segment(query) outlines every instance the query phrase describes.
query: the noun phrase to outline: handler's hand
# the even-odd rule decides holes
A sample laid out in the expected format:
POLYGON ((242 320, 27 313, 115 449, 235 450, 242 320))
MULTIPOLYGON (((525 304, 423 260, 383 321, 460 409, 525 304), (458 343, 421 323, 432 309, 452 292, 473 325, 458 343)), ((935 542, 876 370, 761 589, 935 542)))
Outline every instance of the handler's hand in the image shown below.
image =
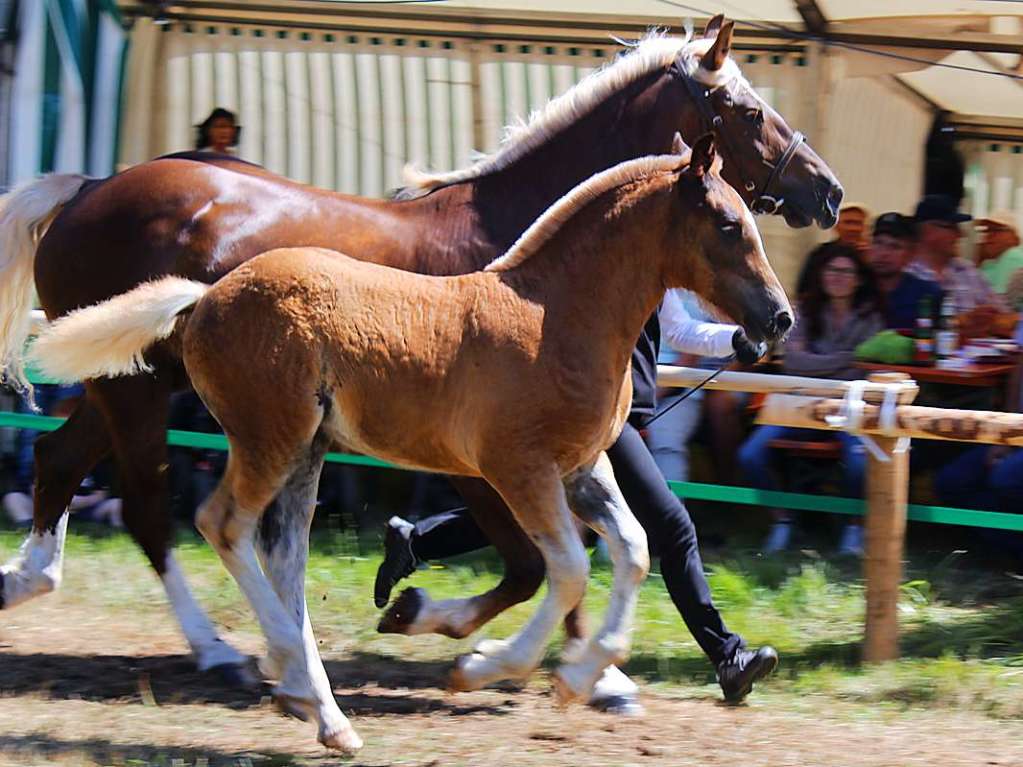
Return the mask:
POLYGON ((766 352, 766 344, 761 343, 755 344, 748 338, 742 328, 737 328, 732 337, 732 345, 735 352, 737 361, 745 365, 750 365, 758 361, 766 352))

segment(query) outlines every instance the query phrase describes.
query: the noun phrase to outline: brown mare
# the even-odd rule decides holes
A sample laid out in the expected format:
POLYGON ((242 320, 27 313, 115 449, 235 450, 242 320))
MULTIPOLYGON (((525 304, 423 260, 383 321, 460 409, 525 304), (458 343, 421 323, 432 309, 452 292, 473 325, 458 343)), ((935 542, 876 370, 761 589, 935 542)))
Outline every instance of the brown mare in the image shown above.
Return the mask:
POLYGON ((363 742, 337 707, 312 633, 304 592, 309 530, 324 453, 333 444, 417 469, 483 478, 498 492, 543 555, 550 588, 533 618, 513 639, 483 643, 457 663, 450 680, 455 689, 478 689, 496 680, 524 678, 539 664, 552 630, 583 597, 589 562, 571 516, 571 511, 607 540, 614 567, 613 590, 603 626, 556 671, 556 691, 562 703, 588 695, 606 667, 626 660, 639 584, 648 570, 647 538, 622 497, 603 451, 616 439, 628 414, 632 391, 628 363, 635 339, 667 287, 687 287, 743 325, 751 339, 775 341, 792 325, 791 307, 766 258, 754 219, 737 193, 721 179, 712 135, 705 136, 686 154, 642 158, 624 162, 582 183, 543 214, 505 255, 480 272, 454 277, 425 276, 351 259, 316 247, 270 250, 212 285, 171 276, 59 319, 41 336, 31 354, 46 372, 62 381, 138 373, 147 347, 173 335, 193 385, 229 437, 230 453, 224 478, 197 514, 197 526, 238 582, 258 615, 278 681, 274 694, 285 708, 317 720, 321 743, 351 753, 363 742), (272 506, 273 524, 259 524, 265 510, 272 506))
MULTIPOLYGON (((771 209, 773 197, 785 199, 778 212, 793 226, 834 224, 842 189, 826 165, 750 87, 728 56, 733 25, 716 20, 709 28, 714 36, 689 42, 655 36, 547 106, 494 155, 468 170, 421 180, 418 198, 397 202, 366 200, 303 186, 232 158, 197 154, 154 160, 99 182, 68 176, 50 176, 0 202, 0 341, 0 366, 17 381, 31 298, 33 262, 39 300, 51 319, 126 291, 145 281, 172 274, 212 283, 263 250, 285 246, 323 246, 366 260, 428 274, 456 274, 477 271, 506 250, 547 207, 580 181, 625 159, 669 151, 675 130, 691 139, 712 128, 722 141, 725 176, 755 208, 771 209)), ((237 680, 244 658, 223 641, 191 595, 171 552, 172 527, 167 502, 165 433, 170 392, 188 383, 175 350, 163 343, 147 354, 155 374, 86 382, 87 395, 64 426, 36 441, 35 523, 24 556, 0 569, 0 606, 12 607, 59 585, 67 503, 93 464, 112 451, 119 462, 126 525, 160 576, 200 669, 218 667, 237 680)), ((509 563, 505 578, 495 590, 466 604, 458 624, 438 626, 444 633, 463 636, 511 604, 530 597, 544 577, 540 557, 507 514, 493 511, 502 503, 483 482, 465 478, 456 482, 472 508, 483 510, 478 521, 509 563)))

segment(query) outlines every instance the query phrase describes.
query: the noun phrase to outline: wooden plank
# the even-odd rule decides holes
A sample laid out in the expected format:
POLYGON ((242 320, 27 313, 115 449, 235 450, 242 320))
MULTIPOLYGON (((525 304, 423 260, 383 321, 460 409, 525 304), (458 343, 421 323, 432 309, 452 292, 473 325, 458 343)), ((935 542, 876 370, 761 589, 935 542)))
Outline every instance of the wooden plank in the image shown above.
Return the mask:
MULTIPOLYGON (((1023 446, 1023 415, 1011 413, 970 410, 960 410, 904 405, 896 406, 894 428, 890 433, 880 428, 880 407, 869 403, 864 405, 861 429, 865 434, 881 436, 920 438, 988 444, 1023 446)), ((757 419, 759 423, 806 428, 843 431, 843 427, 828 423, 827 417, 842 415, 844 405, 843 400, 796 396, 785 394, 771 394, 766 397, 757 419)))
MULTIPOLYGON (((718 374, 704 386, 708 389, 760 393, 779 393, 816 397, 843 397, 850 387, 852 382, 782 375, 725 371, 718 374)), ((690 388, 703 382, 713 372, 704 369, 658 365, 658 386, 690 388)), ((893 383, 898 387, 898 402, 903 403, 912 402, 918 392, 916 384, 910 380, 901 380, 893 383)), ((891 384, 867 382, 863 397, 868 402, 882 403, 885 391, 891 384)))

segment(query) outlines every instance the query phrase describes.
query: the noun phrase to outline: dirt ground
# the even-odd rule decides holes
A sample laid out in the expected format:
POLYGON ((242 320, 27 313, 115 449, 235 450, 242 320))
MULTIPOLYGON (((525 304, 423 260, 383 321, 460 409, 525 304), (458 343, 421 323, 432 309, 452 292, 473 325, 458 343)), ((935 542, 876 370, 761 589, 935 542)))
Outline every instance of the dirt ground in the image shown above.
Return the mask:
MULTIPOLYGON (((835 765, 893 767, 904 765, 1023 765, 1023 724, 945 712, 869 715, 830 711, 826 701, 779 709, 756 702, 736 708, 719 705, 708 690, 671 689, 645 694, 646 716, 619 720, 578 707, 562 711, 554 707, 542 675, 524 692, 489 690, 471 694, 448 694, 443 688, 445 664, 362 654, 324 659, 342 708, 354 720, 367 746, 350 765, 449 765, 835 765)), ((0 763, 80 765, 322 765, 342 762, 316 744, 314 726, 278 715, 265 690, 226 690, 217 678, 195 672, 174 629, 160 618, 166 613, 141 607, 133 620, 122 614, 112 618, 64 592, 4 614, 0 645, 0 763)), ((257 653, 262 643, 256 635, 236 632, 228 638, 247 652, 257 653)))

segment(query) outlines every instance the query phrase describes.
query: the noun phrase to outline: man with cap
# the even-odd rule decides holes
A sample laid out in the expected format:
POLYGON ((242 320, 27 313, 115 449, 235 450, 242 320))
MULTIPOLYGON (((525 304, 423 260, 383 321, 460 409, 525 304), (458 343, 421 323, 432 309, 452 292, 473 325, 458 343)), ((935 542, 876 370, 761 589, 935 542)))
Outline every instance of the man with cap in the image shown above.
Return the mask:
POLYGON ((915 258, 906 271, 919 278, 937 283, 946 294, 953 296, 958 313, 971 313, 971 326, 975 332, 983 333, 987 331, 996 314, 1008 310, 1004 298, 995 291, 974 264, 959 256, 959 243, 962 237, 960 224, 971 220, 971 216, 959 212, 951 199, 943 195, 926 195, 916 207, 917 243, 915 258))
POLYGON ((981 272, 997 292, 1006 295, 1012 279, 1023 266, 1023 247, 1020 247, 1020 238, 1015 217, 1010 211, 999 211, 975 221, 975 225, 981 236, 976 251, 976 263, 981 272))
POLYGON ((896 212, 888 212, 880 215, 875 221, 872 240, 866 255, 867 262, 875 276, 878 289, 883 298, 882 311, 887 328, 902 329, 914 327, 921 299, 929 296, 935 309, 939 306, 942 292, 937 283, 923 279, 907 272, 906 268, 914 254, 916 228, 913 219, 896 212))

